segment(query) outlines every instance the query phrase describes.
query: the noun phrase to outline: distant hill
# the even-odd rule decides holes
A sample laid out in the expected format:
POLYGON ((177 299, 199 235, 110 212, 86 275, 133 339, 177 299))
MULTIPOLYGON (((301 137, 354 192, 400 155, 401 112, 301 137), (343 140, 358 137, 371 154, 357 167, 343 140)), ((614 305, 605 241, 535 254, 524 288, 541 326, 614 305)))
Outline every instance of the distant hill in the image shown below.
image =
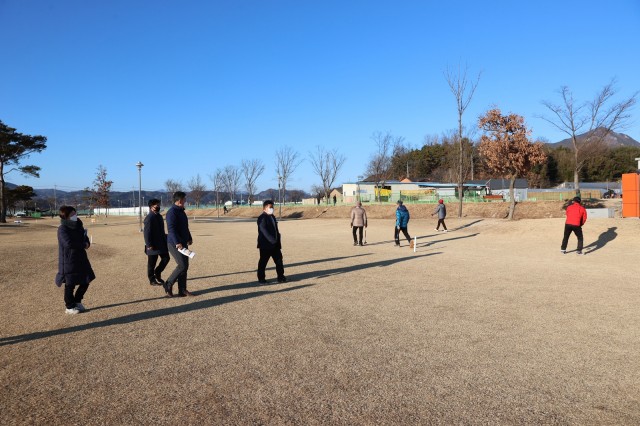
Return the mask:
MULTIPOLYGON (((640 143, 626 134, 618 133, 611 131, 605 138, 606 145, 610 148, 615 148, 625 146, 640 147, 640 143)), ((569 148, 573 148, 572 142, 570 138, 568 138, 558 142, 546 144, 552 148, 564 147, 569 148)), ((604 131, 603 129, 599 128, 589 132, 577 136, 580 142, 595 132, 604 131)))
MULTIPOLYGON (((84 202, 86 195, 84 191, 66 191, 58 189, 48 188, 46 189, 34 189, 36 196, 36 200, 39 206, 53 204, 54 196, 58 205, 67 204, 77 205, 84 202)), ((123 192, 119 191, 110 191, 110 202, 112 207, 128 207, 137 205, 139 196, 137 190, 123 192)), ((161 199, 164 206, 170 205, 170 195, 165 191, 152 191, 142 190, 141 194, 144 206, 152 198, 161 199)), ((267 189, 255 195, 254 199, 259 200, 272 199, 276 200, 278 196, 278 189, 267 189)), ((207 189, 201 201, 202 204, 214 204, 216 200, 216 193, 207 189)), ((309 196, 305 191, 299 191, 295 194, 296 190, 287 190, 287 200, 291 200, 293 195, 297 195, 302 198, 308 198, 309 196)), ((237 195, 238 200, 247 200, 247 192, 241 191, 237 195)), ((222 192, 219 194, 221 202, 229 199, 228 195, 222 192)), ((8 189, 14 189, 17 185, 7 182, 5 184, 8 189)), ((187 198, 188 203, 194 201, 187 198)))

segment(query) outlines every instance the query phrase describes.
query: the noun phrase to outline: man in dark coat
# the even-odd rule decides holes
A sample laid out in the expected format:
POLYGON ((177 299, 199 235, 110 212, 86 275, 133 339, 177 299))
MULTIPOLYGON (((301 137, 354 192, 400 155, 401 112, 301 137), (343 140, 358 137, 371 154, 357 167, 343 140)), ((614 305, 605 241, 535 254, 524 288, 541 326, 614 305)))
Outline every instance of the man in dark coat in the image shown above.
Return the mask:
POLYGON ((176 262, 177 266, 165 282, 164 287, 167 297, 173 297, 172 286, 177 280, 178 284, 178 296, 195 296, 187 290, 187 273, 189 265, 189 257, 178 250, 186 249, 193 243, 188 224, 188 219, 185 210, 186 195, 183 191, 174 192, 173 199, 174 203, 167 213, 166 218, 168 233, 168 249, 171 256, 176 262))
POLYGON ((267 283, 265 274, 266 266, 270 258, 273 258, 276 268, 278 283, 285 283, 287 280, 284 274, 283 259, 281 248, 281 236, 279 232, 276 218, 274 216, 273 201, 267 199, 263 204, 263 213, 257 218, 258 232, 258 236, 257 247, 260 252, 260 256, 257 274, 259 283, 263 284, 267 283))
POLYGON ((148 259, 147 266, 147 276, 151 285, 163 285, 164 281, 161 279, 161 275, 169 262, 170 258, 168 253, 167 242, 164 225, 164 220, 160 212, 160 200, 156 199, 151 199, 148 204, 149 206, 149 213, 144 220, 144 229, 145 251, 148 259), (159 256, 161 262, 156 266, 159 256))
POLYGON ((67 314, 76 314, 85 311, 85 306, 81 303, 90 283, 96 278, 85 250, 90 247, 90 242, 87 236, 81 220, 77 216, 75 208, 71 206, 62 206, 59 211, 61 220, 57 235, 58 237, 59 255, 58 272, 55 278, 55 282, 58 287, 65 283, 64 300, 67 314), (74 289, 77 285, 78 287, 74 295, 74 289))

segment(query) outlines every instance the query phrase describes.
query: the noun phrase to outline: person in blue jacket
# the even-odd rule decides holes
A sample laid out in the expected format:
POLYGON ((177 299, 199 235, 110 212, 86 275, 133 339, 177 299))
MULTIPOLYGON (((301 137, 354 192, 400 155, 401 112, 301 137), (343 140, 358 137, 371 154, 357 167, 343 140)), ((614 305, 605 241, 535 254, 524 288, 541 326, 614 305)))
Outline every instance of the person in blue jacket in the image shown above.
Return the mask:
POLYGON ((398 199, 397 204, 398 206, 396 210, 396 220, 394 237, 395 241, 395 246, 400 248, 400 239, 399 241, 400 232, 402 232, 409 243, 410 248, 413 248, 414 243, 410 236, 408 232, 408 223, 410 219, 410 215, 408 209, 404 206, 402 201, 398 199))
POLYGON ((81 220, 77 216, 75 207, 65 205, 59 208, 61 223, 57 231, 59 254, 58 272, 55 278, 55 284, 59 287, 64 283, 64 300, 67 314, 77 314, 85 311, 85 306, 81 303, 90 283, 96 278, 88 258, 86 251, 90 246, 90 242, 87 236, 81 220), (78 287, 74 295, 74 288, 78 287))
POLYGON ((186 194, 181 191, 176 191, 173 196, 174 203, 168 211, 166 215, 166 219, 168 234, 167 240, 169 253, 176 262, 177 266, 165 282, 164 287, 167 297, 173 297, 172 287, 177 280, 178 286, 178 297, 195 296, 187 290, 187 273, 189 265, 189 257, 182 254, 179 250, 188 248, 193 242, 189 229, 188 218, 185 212, 186 194))

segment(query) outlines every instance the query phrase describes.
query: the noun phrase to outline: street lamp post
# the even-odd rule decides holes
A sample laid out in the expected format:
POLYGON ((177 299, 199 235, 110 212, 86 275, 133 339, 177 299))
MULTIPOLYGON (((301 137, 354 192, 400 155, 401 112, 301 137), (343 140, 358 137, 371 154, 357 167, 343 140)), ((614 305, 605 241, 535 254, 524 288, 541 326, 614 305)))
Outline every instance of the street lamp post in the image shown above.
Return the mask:
POLYGON ((360 183, 362 181, 363 177, 364 176, 358 176, 357 189, 357 201, 361 201, 360 183))
POLYGON ((136 165, 137 169, 138 167, 139 177, 139 220, 140 232, 143 232, 142 223, 142 218, 141 207, 142 209, 141 200, 141 170, 144 165, 144 164, 139 161, 136 165))

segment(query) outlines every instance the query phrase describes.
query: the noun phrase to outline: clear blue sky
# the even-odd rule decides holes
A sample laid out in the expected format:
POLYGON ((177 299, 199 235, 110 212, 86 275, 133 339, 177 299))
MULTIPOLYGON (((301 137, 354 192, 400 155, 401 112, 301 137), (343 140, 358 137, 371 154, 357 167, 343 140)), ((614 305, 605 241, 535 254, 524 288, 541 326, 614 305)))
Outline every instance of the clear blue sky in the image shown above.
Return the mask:
MULTIPOLYGON (((0 38, 3 47, 0 71, 0 120, 22 132, 48 136, 48 149, 26 160, 43 168, 39 180, 9 173, 7 181, 42 188, 79 189, 91 185, 99 165, 105 166, 115 191, 139 186, 135 162, 143 161, 143 190, 163 189, 167 178, 187 181, 198 173, 207 183, 215 169, 256 157, 263 160, 267 169, 258 183, 259 190, 277 186, 274 151, 288 144, 304 157, 317 145, 337 149, 348 158, 337 182, 353 180, 363 172, 374 149, 372 133, 389 131, 418 148, 427 134, 440 134, 456 127, 457 118, 454 100, 442 73, 449 66, 468 65, 471 75, 482 72, 477 92, 464 117, 465 126, 474 126, 479 115, 494 105, 524 116, 534 135, 554 142, 566 137, 535 116, 545 112, 541 100, 556 100, 559 86, 570 85, 579 100, 588 100, 614 76, 621 95, 628 96, 640 89, 640 2, 636 0, 613 0, 609 2, 559 1, 333 1, 268 0, 186 1, 82 1, 0 0, 0 38)), ((296 171, 287 187, 308 190, 317 181, 307 160, 296 171)), ((640 141, 640 108, 635 107, 633 124, 623 132, 640 141)))

